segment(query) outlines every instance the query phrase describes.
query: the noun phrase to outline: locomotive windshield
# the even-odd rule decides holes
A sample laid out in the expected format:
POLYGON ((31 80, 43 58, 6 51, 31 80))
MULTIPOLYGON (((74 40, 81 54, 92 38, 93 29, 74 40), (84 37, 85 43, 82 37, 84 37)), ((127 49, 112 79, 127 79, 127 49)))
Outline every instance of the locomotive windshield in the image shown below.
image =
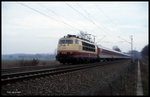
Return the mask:
POLYGON ((59 44, 73 44, 73 40, 61 40, 60 39, 59 44))

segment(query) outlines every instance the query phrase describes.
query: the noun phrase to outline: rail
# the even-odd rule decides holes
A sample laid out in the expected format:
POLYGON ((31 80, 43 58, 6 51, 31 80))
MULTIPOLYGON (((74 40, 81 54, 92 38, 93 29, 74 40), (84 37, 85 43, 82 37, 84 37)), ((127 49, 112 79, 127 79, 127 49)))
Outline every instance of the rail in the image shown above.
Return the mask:
POLYGON ((34 77, 38 77, 48 75, 53 75, 62 73, 74 71, 83 69, 90 68, 98 66, 101 66, 112 63, 121 62, 119 61, 115 61, 111 62, 105 62, 99 63, 85 64, 73 65, 69 66, 69 65, 65 67, 50 68, 46 69, 36 70, 32 71, 18 72, 16 73, 2 74, 1 79, 2 82, 12 81, 22 79, 34 77))

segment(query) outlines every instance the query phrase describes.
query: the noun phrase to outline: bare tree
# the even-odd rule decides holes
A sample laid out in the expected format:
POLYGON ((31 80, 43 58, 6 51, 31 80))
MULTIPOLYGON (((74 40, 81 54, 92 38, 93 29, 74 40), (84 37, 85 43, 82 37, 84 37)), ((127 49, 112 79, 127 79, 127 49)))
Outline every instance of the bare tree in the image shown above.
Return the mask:
POLYGON ((113 46, 113 50, 121 52, 120 48, 117 46, 113 46))
POLYGON ((149 52, 149 45, 147 45, 142 49, 141 53, 142 57, 148 56, 149 52))
POLYGON ((80 31, 80 34, 78 34, 79 37, 85 39, 89 40, 90 41, 95 41, 95 36, 90 34, 89 34, 86 32, 80 31), (94 38, 91 37, 93 36, 94 38))

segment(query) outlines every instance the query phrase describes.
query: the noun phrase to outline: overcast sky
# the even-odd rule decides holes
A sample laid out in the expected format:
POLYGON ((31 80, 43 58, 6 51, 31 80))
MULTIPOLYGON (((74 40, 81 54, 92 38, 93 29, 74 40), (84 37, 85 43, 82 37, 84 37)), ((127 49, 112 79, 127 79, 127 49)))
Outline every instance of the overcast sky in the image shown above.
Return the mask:
POLYGON ((133 49, 138 50, 136 51, 141 51, 144 46, 148 44, 148 38, 149 40, 148 31, 148 2, 2 2, 2 54, 8 54, 23 53, 27 54, 48 53, 54 53, 55 49, 57 48, 58 40, 65 35, 70 34, 79 34, 80 31, 84 31, 88 33, 96 36, 96 40, 97 44, 101 45, 108 48, 112 49, 112 47, 116 45, 120 48, 122 52, 128 52, 131 48, 130 42, 131 40, 131 35, 133 35, 133 49))

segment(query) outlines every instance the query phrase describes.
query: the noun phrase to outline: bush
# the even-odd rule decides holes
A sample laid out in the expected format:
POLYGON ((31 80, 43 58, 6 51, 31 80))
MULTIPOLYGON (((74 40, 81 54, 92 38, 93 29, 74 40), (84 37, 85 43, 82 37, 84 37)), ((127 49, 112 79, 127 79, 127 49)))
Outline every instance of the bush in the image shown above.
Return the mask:
POLYGON ((32 61, 32 65, 37 65, 39 62, 39 60, 37 59, 33 59, 32 61))
POLYGON ((36 66, 39 62, 39 60, 38 59, 34 59, 30 61, 26 61, 24 59, 20 60, 19 64, 20 62, 20 66, 36 66))

